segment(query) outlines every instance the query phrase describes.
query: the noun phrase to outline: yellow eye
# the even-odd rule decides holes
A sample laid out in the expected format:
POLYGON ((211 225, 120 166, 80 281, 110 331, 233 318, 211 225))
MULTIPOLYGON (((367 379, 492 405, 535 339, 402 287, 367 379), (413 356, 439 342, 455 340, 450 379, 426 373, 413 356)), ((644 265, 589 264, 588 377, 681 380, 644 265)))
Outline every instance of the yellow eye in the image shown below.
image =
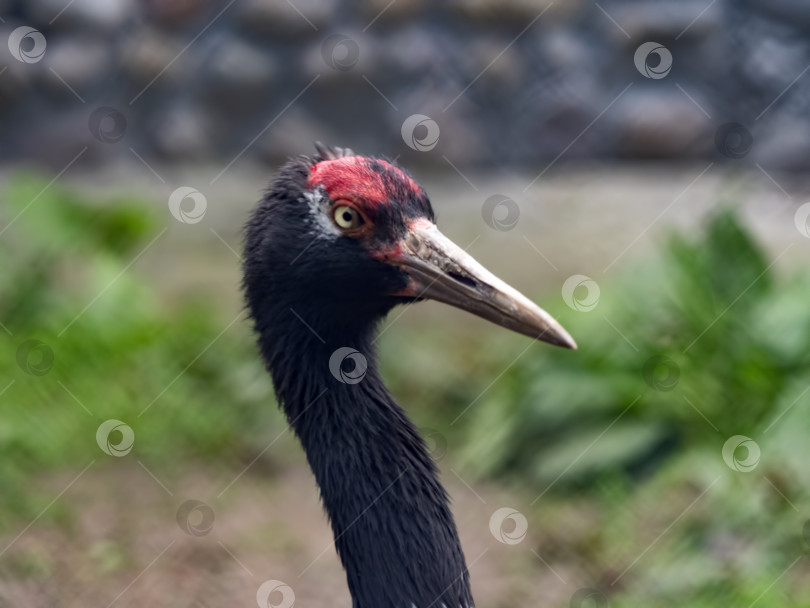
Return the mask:
POLYGON ((358 211, 352 207, 345 205, 336 205, 333 210, 333 218, 336 225, 343 229, 354 229, 360 227, 365 223, 362 217, 358 211))

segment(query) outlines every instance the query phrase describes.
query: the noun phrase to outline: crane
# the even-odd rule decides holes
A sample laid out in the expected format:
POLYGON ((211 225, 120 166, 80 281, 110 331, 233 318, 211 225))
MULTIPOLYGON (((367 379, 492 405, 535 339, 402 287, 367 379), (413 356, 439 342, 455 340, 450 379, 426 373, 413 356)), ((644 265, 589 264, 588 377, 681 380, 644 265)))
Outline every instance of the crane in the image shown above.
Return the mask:
POLYGON ((573 349, 576 342, 551 315, 492 274, 437 229, 431 204, 423 189, 403 170, 387 160, 356 155, 351 150, 316 144, 317 155, 296 157, 283 166, 247 222, 242 283, 262 356, 271 375, 278 402, 303 447, 333 531, 336 550, 344 568, 354 608, 469 608, 474 606, 467 567, 446 492, 438 478, 438 470, 416 428, 386 388, 379 373, 373 341, 376 326, 394 306, 427 299, 443 302, 535 339, 573 349))

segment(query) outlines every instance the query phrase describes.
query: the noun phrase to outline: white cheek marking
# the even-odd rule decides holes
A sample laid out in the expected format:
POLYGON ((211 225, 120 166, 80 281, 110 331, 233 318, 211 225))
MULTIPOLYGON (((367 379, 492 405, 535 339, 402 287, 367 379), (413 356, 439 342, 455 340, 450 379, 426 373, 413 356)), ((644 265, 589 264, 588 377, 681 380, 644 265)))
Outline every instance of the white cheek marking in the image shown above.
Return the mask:
POLYGON ((304 197, 307 202, 310 211, 309 215, 310 233, 315 237, 326 238, 332 240, 338 238, 342 233, 331 221, 328 216, 330 209, 330 202, 323 187, 319 186, 315 191, 308 191, 304 192, 304 197))

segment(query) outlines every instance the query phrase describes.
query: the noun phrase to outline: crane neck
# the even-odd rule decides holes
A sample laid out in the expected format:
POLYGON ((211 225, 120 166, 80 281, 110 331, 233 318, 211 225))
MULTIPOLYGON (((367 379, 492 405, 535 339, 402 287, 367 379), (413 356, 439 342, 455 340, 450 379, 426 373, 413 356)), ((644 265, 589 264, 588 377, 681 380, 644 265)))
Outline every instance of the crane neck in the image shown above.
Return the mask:
POLYGON ((314 311, 289 310, 278 310, 271 325, 260 331, 260 345, 273 378, 278 399, 292 427, 301 442, 318 485, 333 530, 337 552, 346 571, 354 608, 469 608, 473 605, 467 568, 445 490, 439 482, 436 467, 418 431, 386 389, 379 374, 373 341, 375 321, 364 324, 324 324, 314 311))

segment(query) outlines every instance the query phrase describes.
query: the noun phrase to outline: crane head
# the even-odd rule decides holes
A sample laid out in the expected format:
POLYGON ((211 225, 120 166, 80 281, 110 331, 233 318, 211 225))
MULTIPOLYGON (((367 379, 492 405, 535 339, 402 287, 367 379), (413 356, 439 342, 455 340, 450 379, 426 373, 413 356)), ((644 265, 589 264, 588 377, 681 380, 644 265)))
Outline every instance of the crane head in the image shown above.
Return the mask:
POLYGON ((351 150, 317 145, 318 155, 298 158, 284 167, 248 225, 247 254, 256 268, 246 268, 247 282, 256 272, 277 291, 297 293, 299 298, 319 299, 338 316, 359 314, 367 308, 388 310, 398 303, 432 299, 460 308, 511 330, 548 343, 575 349, 577 345, 565 329, 548 313, 494 275, 438 230, 431 204, 423 189, 403 169, 385 160, 355 155, 351 150))

